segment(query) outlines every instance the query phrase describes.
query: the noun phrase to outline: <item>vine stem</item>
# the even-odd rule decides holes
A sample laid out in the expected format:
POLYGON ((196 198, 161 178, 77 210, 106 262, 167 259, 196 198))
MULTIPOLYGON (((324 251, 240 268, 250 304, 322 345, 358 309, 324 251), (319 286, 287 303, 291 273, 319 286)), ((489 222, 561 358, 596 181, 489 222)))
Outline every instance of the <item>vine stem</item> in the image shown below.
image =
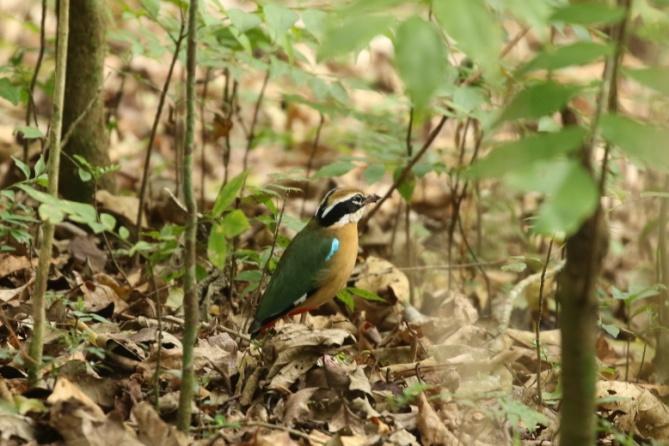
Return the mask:
POLYGON ((197 337, 199 321, 199 312, 195 280, 196 258, 197 204, 194 195, 192 166, 193 162, 195 123, 195 83, 197 56, 196 52, 198 0, 191 0, 188 15, 187 57, 186 70, 186 123, 185 146, 182 165, 183 189, 184 201, 188 212, 184 236, 185 242, 183 283, 184 323, 182 366, 182 372, 177 422, 177 426, 181 431, 188 432, 191 424, 192 403, 196 381, 193 367, 194 353, 194 348, 197 337))
MULTIPOLYGON (((67 58, 69 26, 69 12, 70 4, 69 0, 61 0, 58 4, 58 21, 55 78, 49 139, 48 174, 48 192, 52 197, 57 197, 60 165, 61 141, 67 58)), ((32 298, 33 306, 33 332, 28 354, 34 361, 30 364, 29 371, 30 382, 34 384, 38 379, 43 359, 43 345, 46 321, 45 298, 55 226, 52 222, 47 219, 42 223, 42 237, 40 241, 39 256, 35 285, 32 298)))
POLYGON ((152 149, 157 133, 158 127, 175 67, 183 40, 185 36, 185 25, 182 14, 181 26, 178 37, 175 41, 175 48, 165 81, 160 94, 158 105, 152 126, 151 131, 147 145, 143 168, 142 179, 139 195, 139 202, 136 219, 134 235, 135 240, 138 240, 141 229, 142 217, 148 181, 152 149))
POLYGON ((369 219, 378 211, 381 206, 403 182, 407 177, 410 171, 426 152, 432 144, 448 119, 448 116, 443 115, 437 125, 431 132, 421 148, 411 159, 409 163, 404 168, 397 177, 389 189, 362 220, 361 225, 364 226, 369 219))
MULTIPOLYGON (((41 10, 39 48, 38 56, 33 74, 29 85, 28 100, 26 111, 25 122, 26 126, 30 126, 31 115, 34 117, 35 125, 38 126, 37 117, 36 113, 32 113, 34 106, 34 92, 43 59, 45 48, 45 23, 47 6, 46 4, 46 0, 42 0, 41 10)), ((24 163, 28 163, 29 154, 28 151, 29 141, 24 139, 23 144, 23 159, 24 163)), ((44 148, 43 141, 42 143, 42 149, 44 148)))
POLYGON ((544 290, 546 274, 551 255, 554 241, 551 237, 549 244, 545 260, 541 274, 539 290, 539 305, 535 328, 537 367, 536 375, 537 391, 538 400, 539 404, 543 404, 541 381, 541 353, 540 330, 543 313, 544 295, 544 290))

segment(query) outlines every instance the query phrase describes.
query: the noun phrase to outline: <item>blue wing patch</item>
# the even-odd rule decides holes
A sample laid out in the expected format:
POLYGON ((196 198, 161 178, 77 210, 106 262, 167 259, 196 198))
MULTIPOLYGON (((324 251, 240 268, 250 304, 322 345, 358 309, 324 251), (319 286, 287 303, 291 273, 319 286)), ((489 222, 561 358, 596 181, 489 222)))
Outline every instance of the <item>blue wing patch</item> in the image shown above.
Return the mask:
POLYGON ((335 238, 332 241, 330 249, 325 259, 327 261, 328 261, 338 252, 340 245, 339 239, 335 238))

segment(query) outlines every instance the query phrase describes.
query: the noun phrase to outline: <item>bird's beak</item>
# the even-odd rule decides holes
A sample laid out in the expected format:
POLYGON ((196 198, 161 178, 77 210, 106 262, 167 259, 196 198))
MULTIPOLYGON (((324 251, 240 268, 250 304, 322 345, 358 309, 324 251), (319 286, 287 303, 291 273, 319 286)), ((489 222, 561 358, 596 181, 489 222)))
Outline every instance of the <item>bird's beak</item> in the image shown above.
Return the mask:
POLYGON ((365 198, 364 203, 365 205, 369 204, 374 203, 380 200, 380 198, 379 196, 375 194, 370 194, 372 195, 369 195, 365 198))

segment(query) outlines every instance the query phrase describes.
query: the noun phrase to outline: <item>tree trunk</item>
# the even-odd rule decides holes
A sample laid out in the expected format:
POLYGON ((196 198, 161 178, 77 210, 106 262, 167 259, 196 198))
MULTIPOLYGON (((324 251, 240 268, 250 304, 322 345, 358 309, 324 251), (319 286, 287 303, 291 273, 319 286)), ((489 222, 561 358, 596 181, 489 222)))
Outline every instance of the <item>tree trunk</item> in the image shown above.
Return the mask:
MULTIPOLYGON (((608 234, 600 201, 601 191, 596 210, 566 242, 566 263, 560 275, 557 298, 560 304, 561 355, 562 363, 561 373, 562 393, 560 428, 560 446, 595 445, 596 419, 595 394, 598 369, 596 355, 596 344, 598 312, 598 300, 595 292, 597 281, 608 246, 608 234)), ((592 144, 585 144, 581 150, 581 160, 585 169, 594 177, 592 169, 592 144)), ((565 110, 562 115, 564 124, 577 124, 576 116, 569 110, 565 110)))
MULTIPOLYGON (((94 184, 90 181, 85 183, 80 179, 77 167, 71 159, 75 154, 83 157, 93 166, 104 166, 109 164, 107 131, 104 116, 104 104, 102 98, 103 70, 106 51, 106 3, 101 0, 71 0, 70 7, 71 24, 68 42, 68 59, 63 122, 63 135, 66 135, 74 124, 70 137, 63 149, 68 156, 64 158, 61 167, 60 191, 64 197, 75 201, 93 202, 94 184)), ((111 177, 107 176, 102 178, 98 186, 102 188, 110 188, 114 185, 111 177)))
POLYGON ((197 212, 197 207, 194 194, 192 168, 193 162, 195 123, 195 82, 197 58, 196 56, 198 0, 191 0, 188 15, 187 62, 186 95, 186 123, 185 144, 182 163, 183 192, 185 204, 188 211, 188 217, 185 227, 184 271, 183 280, 184 300, 184 326, 182 364, 182 380, 180 388, 180 393, 177 426, 181 431, 188 432, 191 422, 191 409, 195 386, 197 382, 194 374, 193 365, 194 346, 197 338, 199 322, 199 311, 195 285, 197 212))

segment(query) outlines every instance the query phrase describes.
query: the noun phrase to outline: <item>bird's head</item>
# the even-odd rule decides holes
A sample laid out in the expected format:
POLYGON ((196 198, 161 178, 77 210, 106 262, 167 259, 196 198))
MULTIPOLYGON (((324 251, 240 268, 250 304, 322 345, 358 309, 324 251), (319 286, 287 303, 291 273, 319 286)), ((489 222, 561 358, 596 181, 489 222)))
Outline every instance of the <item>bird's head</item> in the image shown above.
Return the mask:
POLYGON ((362 217, 366 206, 379 200, 378 196, 374 194, 368 195, 355 188, 334 188, 325 195, 320 204, 314 218, 320 226, 334 228, 342 226, 349 223, 357 223, 362 217))

